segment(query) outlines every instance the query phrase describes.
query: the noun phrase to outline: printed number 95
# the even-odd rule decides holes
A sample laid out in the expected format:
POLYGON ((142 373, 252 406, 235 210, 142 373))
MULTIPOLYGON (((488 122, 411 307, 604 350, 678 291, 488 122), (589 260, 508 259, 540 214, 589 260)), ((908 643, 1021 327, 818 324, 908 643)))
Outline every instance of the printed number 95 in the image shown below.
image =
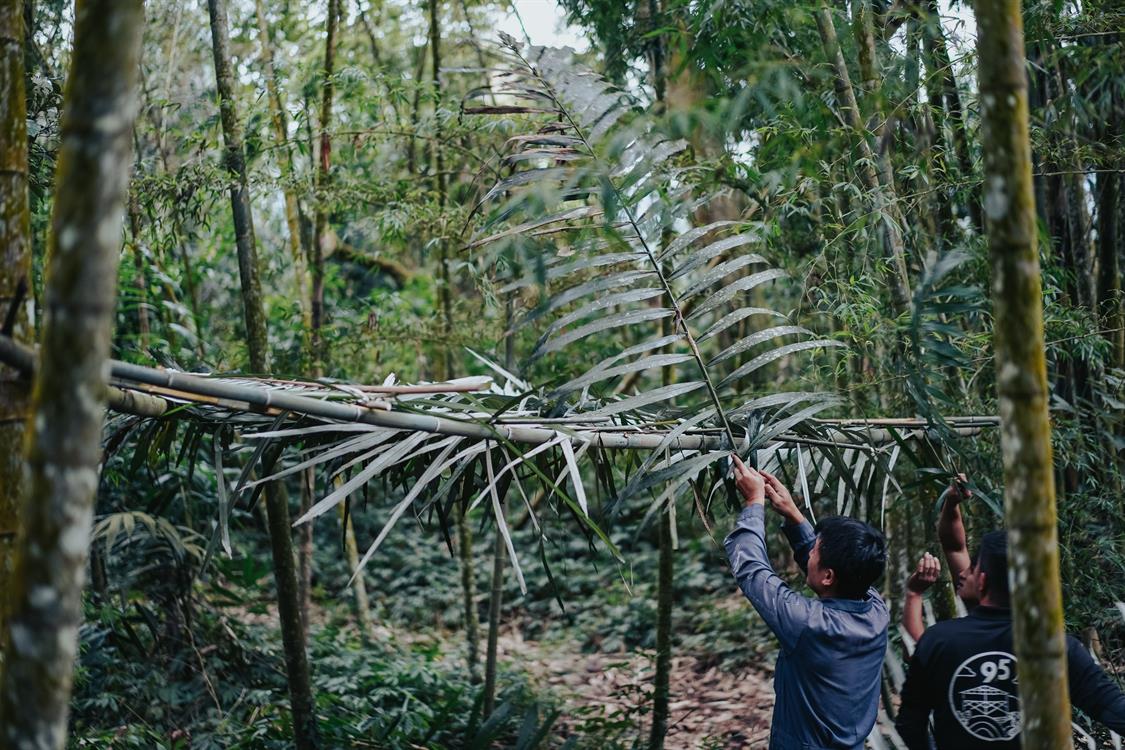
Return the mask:
POLYGON ((987 661, 981 664, 980 671, 985 684, 990 683, 997 679, 1002 680, 1007 680, 1011 678, 1011 661, 1007 659, 1002 659, 995 662, 991 661, 987 661))

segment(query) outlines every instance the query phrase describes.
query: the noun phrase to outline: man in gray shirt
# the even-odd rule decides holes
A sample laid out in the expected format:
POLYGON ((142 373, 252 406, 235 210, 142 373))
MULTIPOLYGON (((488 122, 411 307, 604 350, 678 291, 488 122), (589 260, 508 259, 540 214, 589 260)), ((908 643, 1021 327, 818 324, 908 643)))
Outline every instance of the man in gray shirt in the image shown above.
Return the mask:
POLYGON ((775 670, 775 703, 769 750, 860 750, 875 723, 880 692, 880 675, 887 643, 888 609, 872 585, 884 572, 887 545, 881 532, 855 519, 841 517, 822 519, 815 531, 798 510, 787 489, 771 474, 750 469, 734 456, 736 483, 746 502, 734 531, 725 540, 727 555, 740 588, 781 643, 775 670), (785 518, 784 532, 816 598, 805 597, 792 589, 771 569, 766 546, 764 508, 767 498, 774 510, 785 518))

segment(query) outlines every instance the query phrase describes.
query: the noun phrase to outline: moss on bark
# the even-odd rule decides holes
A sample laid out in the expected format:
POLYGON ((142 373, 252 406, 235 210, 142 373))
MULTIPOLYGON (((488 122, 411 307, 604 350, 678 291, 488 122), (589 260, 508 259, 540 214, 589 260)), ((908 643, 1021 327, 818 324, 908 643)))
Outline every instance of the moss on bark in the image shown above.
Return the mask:
POLYGON ((1021 695, 1022 747, 1066 749, 1072 747, 1057 537, 1054 478, 1052 464, 1040 277, 1031 171, 1027 84, 1022 20, 1019 0, 979 0, 976 4, 984 175, 983 206, 991 254, 995 350, 1005 488, 1014 635, 1021 695))
POLYGON ((47 262, 41 364, 36 373, 26 447, 29 480, 14 577, 6 665, 0 696, 0 746, 49 750, 64 747, 93 507, 107 389, 106 382, 125 197, 129 173, 132 128, 137 108, 136 88, 143 17, 142 0, 84 0, 75 8, 75 42, 67 85, 55 179, 56 192, 47 262))
MULTIPOLYGON (((4 320, 22 292, 29 298, 30 238, 28 191, 28 140, 26 128, 26 105, 23 38, 23 3, 19 0, 1 0, 0 5, 0 320, 4 320)), ((0 365, 0 634, 5 633, 10 600, 16 540, 19 527, 23 467, 21 459, 29 395, 28 385, 16 370, 0 365)), ((10 334, 21 343, 30 342, 31 334, 25 305, 20 304, 10 334)), ((0 672, 3 667, 3 650, 0 646, 0 672)))

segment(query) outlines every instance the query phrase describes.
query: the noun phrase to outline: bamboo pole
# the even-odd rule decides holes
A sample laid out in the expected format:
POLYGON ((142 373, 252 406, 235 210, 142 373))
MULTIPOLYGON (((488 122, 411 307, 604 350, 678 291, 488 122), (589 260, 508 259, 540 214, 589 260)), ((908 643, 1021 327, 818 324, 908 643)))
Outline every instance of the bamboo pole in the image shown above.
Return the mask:
POLYGON ((2 593, 13 601, 6 640, 4 676, 0 692, 0 747, 59 750, 66 745, 68 713, 82 611, 82 596, 101 450, 101 435, 105 410, 105 365, 110 349, 123 218, 130 166, 131 134, 137 110, 137 83, 144 14, 141 0, 86 0, 75 5, 74 44, 64 102, 44 294, 43 365, 36 375, 25 446, 28 485, 11 589, 2 593))
MULTIPOLYGON (((225 0, 208 0, 214 60, 225 149, 224 159, 230 182, 232 216, 235 230, 249 358, 252 370, 264 373, 270 370, 270 355, 266 320, 261 289, 259 269, 240 124, 237 115, 229 43, 229 32, 225 0)), ((295 746, 300 750, 312 750, 320 745, 299 597, 299 587, 294 563, 287 497, 279 486, 267 486, 264 493, 287 676, 291 705, 295 746)))
MULTIPOLYGON (((1 0, 0 5, 0 319, 12 321, 11 330, 5 333, 22 342, 29 342, 32 333, 24 300, 30 296, 31 247, 28 190, 28 150, 24 56, 23 2, 19 0, 1 0)), ((22 452, 30 395, 26 381, 13 371, 0 367, 0 635, 5 632, 10 600, 4 593, 12 590, 16 540, 20 523, 21 491, 23 473, 22 452)))
POLYGON ((839 45, 831 10, 823 5, 815 14, 824 50, 833 69, 836 94, 840 111, 846 125, 853 131, 861 158, 858 163, 858 170, 866 190, 872 194, 874 210, 879 213, 885 236, 886 253, 893 270, 888 274, 896 315, 908 309, 910 285, 905 257, 905 246, 902 234, 903 218, 897 207, 893 178, 888 165, 877 159, 869 144, 846 64, 839 45), (875 170, 878 163, 880 170, 875 170))
MULTIPOLYGON (((224 407, 231 410, 277 414, 286 411, 315 418, 398 429, 489 440, 504 439, 515 443, 536 445, 558 438, 559 432, 550 428, 521 425, 527 417, 516 418, 513 423, 479 421, 376 409, 297 395, 285 391, 151 368, 110 359, 111 375, 118 384, 132 389, 163 394, 176 399, 224 407)), ((652 450, 660 447, 666 434, 664 430, 620 432, 613 433, 597 429, 581 429, 579 422, 572 422, 567 425, 576 442, 590 442, 594 448, 652 450)), ((894 443, 895 437, 887 429, 865 429, 861 431, 829 430, 829 437, 844 440, 863 439, 868 447, 894 443)), ((676 441, 677 448, 683 450, 716 450, 722 447, 724 439, 717 434, 687 434, 676 441)), ((968 424, 958 424, 950 418, 953 433, 968 438, 997 423, 993 417, 962 417, 968 424)), ((0 335, 0 362, 11 364, 27 349, 0 335)), ((931 434, 918 423, 913 434, 901 436, 905 439, 928 438, 931 434)), ((823 426, 837 424, 854 429, 856 420, 820 421, 823 426)), ((875 425, 899 420, 859 420, 875 425)), ((832 446, 847 447, 843 442, 829 442, 832 446)), ((776 439, 770 442, 789 443, 789 440, 776 439)), ((800 437, 792 441, 810 442, 800 437)))
MULTIPOLYGON (((136 391, 108 386, 107 405, 116 411, 150 418, 162 416, 170 407, 165 399, 136 391)), ((23 346, 11 339, 0 336, 0 360, 18 373, 24 381, 34 378, 36 368, 36 355, 33 349, 23 346)))
POLYGON ((300 206, 296 192, 291 183, 293 168, 293 159, 289 141, 287 115, 281 97, 281 87, 273 56, 273 43, 263 0, 255 0, 255 8, 261 48, 263 72, 266 82, 272 125, 276 146, 284 151, 277 158, 281 180, 284 185, 283 189, 288 240, 298 292, 297 296, 302 318, 302 335, 305 339, 303 347, 307 351, 311 345, 308 339, 312 326, 310 305, 311 301, 306 254, 301 242, 300 206))
POLYGON ((330 181, 331 147, 330 127, 334 94, 334 72, 338 21, 340 8, 338 0, 328 0, 324 65, 322 71, 323 84, 320 114, 319 162, 316 177, 317 201, 314 222, 314 236, 311 263, 312 290, 311 295, 311 324, 312 360, 315 376, 322 376, 324 371, 325 348, 322 333, 324 318, 324 262, 329 241, 328 213, 325 206, 326 198, 325 192, 330 181))
POLYGON ((1020 0, 977 0, 979 80, 985 182, 984 209, 991 256, 997 384, 1001 421, 1001 448, 1004 468, 1006 517, 1009 531, 1009 579, 1012 583, 1013 632, 1020 689, 1023 748, 1071 749, 1072 743, 1058 550, 1057 527, 1042 312, 1041 282, 1037 249, 1029 132, 1028 87, 1020 0))

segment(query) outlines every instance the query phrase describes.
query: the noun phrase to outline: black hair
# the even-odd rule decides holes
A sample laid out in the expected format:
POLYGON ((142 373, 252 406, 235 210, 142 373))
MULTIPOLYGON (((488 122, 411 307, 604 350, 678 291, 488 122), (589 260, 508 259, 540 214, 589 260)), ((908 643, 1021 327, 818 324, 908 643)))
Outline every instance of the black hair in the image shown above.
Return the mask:
POLYGON ((837 516, 822 519, 815 528, 820 540, 819 559, 821 567, 833 570, 837 579, 836 590, 841 597, 860 598, 883 575, 886 563, 886 540, 881 532, 867 524, 852 518, 837 516))
POLYGON ((1008 576, 1008 568, 1007 551, 1008 543, 1006 530, 994 530, 983 535, 977 550, 977 558, 979 562, 979 570, 986 575, 986 592, 991 600, 997 605, 1004 606, 1008 604, 1010 596, 1008 576))

